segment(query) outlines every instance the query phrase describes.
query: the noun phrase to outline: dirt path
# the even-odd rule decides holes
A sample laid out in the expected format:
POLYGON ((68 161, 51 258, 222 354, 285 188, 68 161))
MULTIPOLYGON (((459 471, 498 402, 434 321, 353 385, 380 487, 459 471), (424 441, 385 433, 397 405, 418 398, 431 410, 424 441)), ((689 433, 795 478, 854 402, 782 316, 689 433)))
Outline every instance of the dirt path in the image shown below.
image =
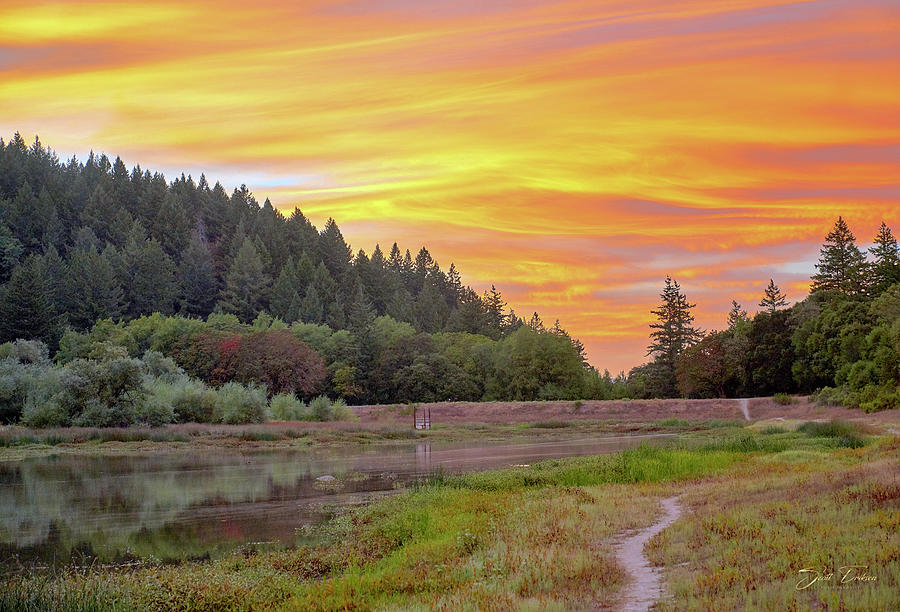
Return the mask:
POLYGON ((661 577, 659 570, 651 566, 643 550, 648 541, 676 521, 681 514, 681 508, 676 497, 661 500, 664 515, 653 525, 624 540, 617 550, 617 557, 619 562, 631 576, 631 580, 623 592, 620 600, 621 604, 617 609, 627 612, 636 612, 649 610, 652 605, 659 600, 663 593, 661 577))
POLYGON ((751 421, 749 410, 749 405, 750 399, 739 399, 740 404, 740 408, 746 421, 751 421))

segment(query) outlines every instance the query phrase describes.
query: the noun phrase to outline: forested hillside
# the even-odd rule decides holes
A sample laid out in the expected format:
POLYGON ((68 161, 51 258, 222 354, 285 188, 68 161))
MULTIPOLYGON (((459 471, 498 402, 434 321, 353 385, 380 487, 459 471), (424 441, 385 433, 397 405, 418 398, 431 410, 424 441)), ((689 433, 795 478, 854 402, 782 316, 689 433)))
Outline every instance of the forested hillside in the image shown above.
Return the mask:
POLYGON ((752 316, 735 301, 724 331, 704 332, 694 326, 693 306, 674 279, 667 278, 651 327, 650 362, 614 379, 587 364, 582 344, 558 325, 546 327, 536 313, 526 322, 511 312, 495 287, 481 295, 464 285, 453 264, 444 272, 423 246, 415 256, 393 244, 387 256, 377 245, 372 253, 352 253, 333 219, 320 231, 297 209, 286 218, 266 200, 261 206, 244 186, 228 195, 222 186, 182 176, 170 183, 164 177, 101 155, 62 163, 37 140, 29 146, 17 135, 6 144, 0 139, 0 421, 36 425, 121 425, 195 420, 225 422, 256 421, 266 418, 331 418, 330 399, 318 397, 318 409, 307 412, 303 401, 322 395, 353 403, 482 400, 611 399, 667 397, 729 397, 816 392, 820 400, 875 410, 900 407, 900 251, 889 226, 883 224, 868 254, 859 248, 850 227, 840 218, 826 238, 808 296, 792 305, 773 279, 760 290, 759 312, 752 316))
POLYGON ((336 330, 366 327, 375 316, 388 315, 423 332, 460 331, 480 334, 496 340, 522 324, 495 289, 481 296, 463 284, 454 265, 443 271, 423 246, 414 256, 394 243, 386 253, 377 245, 370 256, 362 250, 352 253, 333 219, 320 232, 297 208, 286 218, 267 199, 261 206, 244 185, 228 194, 219 182, 211 186, 203 175, 196 183, 184 174, 169 184, 163 175, 135 167, 129 171, 122 160, 91 154, 83 164, 74 158, 63 164, 36 140, 30 147, 17 135, 6 145, 0 139, 0 284, 13 276, 41 270, 48 283, 49 304, 29 318, 31 327, 3 327, 1 342, 25 333, 54 345, 66 324, 80 331, 105 318, 128 320, 155 312, 203 318, 213 312, 233 313, 246 324, 263 311, 289 324, 298 321, 327 325, 336 330))
POLYGON ((75 391, 62 389, 73 376, 92 377, 99 387, 78 391, 83 397, 45 422, 127 423, 139 418, 112 407, 97 418, 82 418, 92 395, 120 396, 129 384, 138 396, 148 394, 163 373, 218 387, 228 384, 263 385, 267 395, 286 393, 307 399, 321 393, 355 402, 505 399, 569 399, 606 396, 613 383, 586 363, 582 344, 557 325, 546 328, 536 313, 526 323, 511 311, 495 287, 481 295, 464 285, 454 265, 443 271, 423 246, 414 256, 394 243, 386 255, 377 245, 371 254, 351 251, 333 219, 320 231, 297 209, 286 218, 266 200, 261 206, 244 186, 228 195, 222 185, 182 176, 169 183, 164 176, 93 154, 83 163, 74 158, 64 164, 37 140, 29 146, 18 135, 0 147, 0 342, 41 341, 47 348, 22 343, 0 347, 0 403, 4 421, 19 419, 29 402, 50 404, 75 391), (175 361, 161 373, 155 365, 163 358, 175 361), (113 370, 125 378, 117 390, 113 370))

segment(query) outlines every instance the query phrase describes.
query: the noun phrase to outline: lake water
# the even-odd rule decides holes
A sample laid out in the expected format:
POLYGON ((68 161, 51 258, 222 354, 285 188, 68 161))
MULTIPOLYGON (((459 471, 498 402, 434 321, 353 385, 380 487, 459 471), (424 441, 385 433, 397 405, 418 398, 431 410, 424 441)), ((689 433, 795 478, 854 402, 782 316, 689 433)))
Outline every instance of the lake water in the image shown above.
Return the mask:
POLYGON ((61 455, 0 463, 0 572, 38 565, 120 563, 138 559, 165 560, 216 557, 242 547, 260 549, 292 546, 304 542, 304 526, 326 521, 337 509, 383 496, 440 469, 451 474, 533 463, 542 459, 611 453, 660 436, 627 436, 543 442, 440 446, 422 442, 326 451, 289 451, 243 452, 236 450, 209 450, 193 453, 93 457, 77 455, 61 455))

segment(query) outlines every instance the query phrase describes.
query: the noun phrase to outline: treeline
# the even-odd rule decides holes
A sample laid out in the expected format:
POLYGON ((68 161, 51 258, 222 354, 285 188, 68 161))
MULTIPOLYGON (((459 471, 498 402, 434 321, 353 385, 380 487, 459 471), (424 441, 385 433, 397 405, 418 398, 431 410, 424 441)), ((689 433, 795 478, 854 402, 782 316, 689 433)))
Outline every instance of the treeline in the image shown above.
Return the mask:
POLYGON ((266 200, 261 206, 244 185, 228 195, 220 183, 211 186, 203 175, 197 182, 183 175, 169 184, 163 175, 135 167, 129 171, 121 159, 91 154, 83 164, 75 158, 63 163, 37 139, 29 147, 18 133, 6 144, 0 138, 0 283, 6 287, 0 306, 0 342, 24 338, 39 338, 54 350, 65 328, 87 330, 99 319, 129 320, 156 312, 204 319, 212 313, 230 313, 246 324, 264 312, 289 324, 299 321, 358 331, 385 314, 422 332, 468 332, 497 340, 524 325, 494 288, 480 295, 462 283, 454 264, 445 272, 423 246, 414 256, 394 243, 386 253, 377 244, 371 255, 362 250, 352 253, 333 218, 319 231, 297 208, 287 218, 266 200))
POLYGON ((262 385, 269 394, 291 393, 305 399, 324 393, 354 403, 398 403, 427 401, 567 399, 602 396, 608 391, 604 378, 586 366, 568 334, 558 328, 547 329, 524 326, 498 340, 465 332, 424 333, 387 315, 375 318, 359 336, 348 330, 335 330, 323 324, 295 322, 291 326, 264 313, 247 325, 231 314, 212 314, 205 320, 156 313, 126 322, 100 321, 88 332, 67 331, 61 339, 56 361, 63 364, 103 352, 111 345, 133 357, 152 351, 169 357, 188 374, 215 387, 231 382, 262 385))
POLYGON ((493 399, 500 400, 606 398, 622 391, 608 374, 601 375, 586 362, 583 345, 559 326, 546 327, 536 312, 527 323, 510 310, 495 287, 480 296, 463 284, 453 264, 445 273, 423 246, 414 257, 394 244, 387 256, 377 246, 370 257, 362 250, 353 255, 333 219, 319 232, 298 209, 286 218, 267 201, 260 206, 244 186, 227 196, 223 187, 183 176, 169 184, 164 177, 92 154, 84 164, 75 159, 62 163, 36 139, 30 147, 17 135, 8 143, 0 143, 0 342, 6 342, 0 353, 0 419, 6 422, 77 424, 184 420, 187 416, 215 422, 229 419, 208 400, 201 412, 175 408, 149 419, 137 400, 124 402, 104 386, 109 369, 130 373, 130 397, 162 397, 147 390, 164 383, 150 381, 142 361, 148 355, 169 359, 180 372, 182 388, 198 384, 213 390, 246 388, 283 408, 270 408, 271 413, 302 415, 305 405, 293 404, 322 395, 355 403, 493 399), (50 382, 79 376, 94 385, 82 394, 85 403, 94 392, 96 403, 58 408, 68 392, 60 385, 33 383, 45 373, 50 382), (23 361, 15 357, 17 341, 40 341, 52 360, 23 361), (26 406, 44 402, 41 412, 26 406))
POLYGON ((628 393, 634 397, 739 397, 771 395, 775 393, 817 393, 818 400, 872 411, 900 407, 900 248, 890 228, 883 222, 867 257, 843 218, 839 218, 825 240, 808 297, 789 307, 787 297, 772 280, 761 294, 760 311, 751 317, 735 300, 728 316, 727 330, 704 333, 694 326, 692 307, 677 282, 668 277, 655 315, 648 352, 654 360, 631 371, 627 380, 628 393))

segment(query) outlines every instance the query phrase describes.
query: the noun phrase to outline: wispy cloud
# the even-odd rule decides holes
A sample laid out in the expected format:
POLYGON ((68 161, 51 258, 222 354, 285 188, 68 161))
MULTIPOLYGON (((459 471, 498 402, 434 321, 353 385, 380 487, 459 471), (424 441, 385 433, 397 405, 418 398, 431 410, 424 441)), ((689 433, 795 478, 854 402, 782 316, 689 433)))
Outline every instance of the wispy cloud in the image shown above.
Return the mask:
POLYGON ((862 240, 869 240, 881 219, 900 225, 900 6, 895 2, 737 0, 707 1, 412 2, 407 0, 218 2, 189 0, 135 4, 98 2, 6 2, 0 12, 0 132, 35 134, 65 154, 99 148, 148 167, 201 169, 231 185, 245 182, 284 209, 298 205, 320 223, 334 215, 356 249, 396 239, 413 247, 425 242, 444 266, 454 260, 474 286, 497 282, 519 314, 540 311, 585 339, 593 362, 617 371, 642 360, 650 308, 665 273, 676 274, 698 306, 698 321, 707 328, 721 327, 732 295, 752 306, 770 276, 800 298, 805 282, 796 262, 814 260, 819 243, 836 215, 845 214, 862 240))

